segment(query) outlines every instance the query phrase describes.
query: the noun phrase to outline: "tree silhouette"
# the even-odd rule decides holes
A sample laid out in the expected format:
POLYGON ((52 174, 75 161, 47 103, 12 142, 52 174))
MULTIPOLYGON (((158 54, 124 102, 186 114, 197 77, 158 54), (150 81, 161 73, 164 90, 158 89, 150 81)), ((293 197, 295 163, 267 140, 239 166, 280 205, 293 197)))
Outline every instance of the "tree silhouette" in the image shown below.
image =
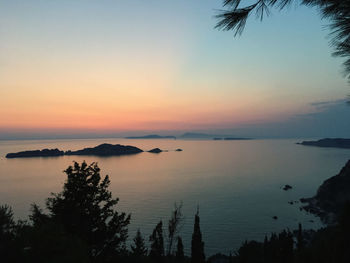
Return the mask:
POLYGON ((245 241, 241 247, 237 250, 236 257, 239 263, 260 263, 267 262, 272 263, 275 261, 266 261, 263 256, 263 245, 260 243, 256 241, 245 241))
POLYGON ((162 221, 160 221, 156 226, 151 235, 149 239, 149 240, 151 243, 151 247, 149 255, 151 259, 155 261, 156 262, 163 262, 164 256, 164 242, 162 226, 162 221))
POLYGON ((11 207, 7 205, 3 205, 1 206, 0 207, 0 243, 2 244, 7 241, 12 239, 14 227, 15 227, 15 222, 13 218, 13 212, 11 207))
MULTIPOLYGON (((331 29, 331 39, 330 43, 334 48, 335 50, 333 54, 345 58, 344 66, 347 77, 350 78, 350 0, 300 0, 298 2, 304 5, 317 7, 323 18, 327 18, 330 22, 329 28, 331 29)), ((256 0, 252 3, 251 1, 231 0, 224 0, 223 5, 228 10, 221 11, 216 17, 220 20, 215 27, 224 30, 233 30, 235 35, 240 34, 243 32, 247 20, 250 14, 255 13, 260 20, 269 15, 271 6, 281 9, 296 1, 290 0, 256 0), (242 6, 243 2, 248 2, 248 4, 242 6)))
POLYGON ((294 244, 292 232, 284 230, 278 236, 279 245, 279 249, 278 262, 292 263, 294 258, 293 245, 294 244))
POLYGON ((12 248, 12 244, 14 240, 15 221, 14 220, 13 216, 13 212, 10 206, 6 205, 2 205, 1 207, 0 205, 0 256, 2 260, 8 260, 11 255, 10 251, 12 248))
POLYGON ((177 238, 177 243, 176 258, 177 262, 181 262, 184 261, 184 248, 182 240, 182 238, 180 237, 177 238))
POLYGON ((195 216, 194 228, 192 236, 191 251, 191 262, 194 263, 204 263, 205 261, 204 247, 204 243, 202 240, 202 236, 200 228, 200 222, 199 213, 198 210, 195 216))
POLYGON ((297 250, 300 251, 304 248, 304 244, 303 235, 302 226, 299 222, 298 228, 297 241, 297 250))
POLYGON ((180 226, 183 219, 183 215, 181 210, 182 208, 182 203, 179 204, 181 205, 177 205, 175 202, 174 209, 172 212, 171 217, 168 223, 168 237, 167 252, 167 256, 170 256, 172 252, 172 248, 174 240, 180 229, 180 226))
POLYGON ((307 262, 306 258, 305 257, 305 253, 304 249, 305 247, 305 243, 304 238, 303 231, 301 223, 299 223, 297 235, 296 239, 296 261, 299 262, 307 262))
MULTIPOLYGON (((55 224, 63 226, 64 231, 78 238, 87 244, 90 259, 101 262, 124 250, 128 232, 127 227, 130 221, 130 216, 123 213, 119 213, 113 209, 118 202, 118 198, 113 199, 111 193, 108 189, 110 183, 108 175, 101 181, 100 169, 96 163, 88 164, 84 161, 81 165, 76 162, 64 171, 67 175, 67 180, 64 185, 63 191, 57 194, 52 194, 52 198, 48 198, 46 205, 49 212, 49 220, 54 222, 55 224)), ((32 216, 34 223, 47 220, 35 206, 32 216)))
POLYGON ((137 257, 142 257, 147 255, 147 249, 145 245, 145 241, 141 234, 139 228, 136 234, 136 235, 133 240, 134 241, 134 245, 131 245, 131 249, 132 255, 136 256, 137 257))
MULTIPOLYGON (((25 226, 21 231, 20 235, 16 236, 21 245, 21 249, 17 252, 23 253, 22 258, 24 259, 16 262, 54 263, 66 262, 69 263, 82 263, 93 262, 89 257, 89 251, 86 243, 78 237, 67 233, 62 225, 59 225, 52 221, 50 221, 40 225, 32 226, 25 226)), ((101 260, 100 262, 105 262, 101 260)))

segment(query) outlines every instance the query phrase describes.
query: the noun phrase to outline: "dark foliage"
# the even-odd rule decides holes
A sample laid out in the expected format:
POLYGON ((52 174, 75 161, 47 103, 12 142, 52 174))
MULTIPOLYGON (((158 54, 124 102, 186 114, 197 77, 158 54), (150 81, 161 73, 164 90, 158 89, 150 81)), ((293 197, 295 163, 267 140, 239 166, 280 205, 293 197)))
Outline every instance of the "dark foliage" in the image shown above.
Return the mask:
POLYGON ((2 205, 4 206, 0 206, 0 254, 3 258, 8 259, 10 258, 14 240, 15 235, 14 237, 15 224, 13 216, 13 212, 11 208, 7 205, 2 205))
POLYGON ((184 253, 184 248, 183 243, 181 237, 178 237, 177 242, 176 258, 177 262, 183 262, 185 258, 184 253))
POLYGON ((279 235, 273 234, 271 235, 270 239, 266 238, 265 239, 264 243, 254 241, 246 242, 241 246, 237 252, 236 259, 238 262, 257 263, 262 263, 267 262, 276 263, 283 262, 290 263, 294 262, 293 259, 293 235, 288 231, 282 231, 279 235))
POLYGON ((79 238, 66 232, 63 227, 52 222, 50 222, 39 226, 33 227, 25 226, 21 231, 20 241, 23 248, 23 256, 26 260, 25 262, 45 263, 47 262, 58 263, 63 262, 76 263, 85 263, 90 262, 88 248, 85 242, 79 238))
POLYGON ((124 250, 128 232, 127 227, 130 221, 130 216, 123 213, 119 213, 113 209, 118 202, 118 199, 113 199, 111 192, 107 190, 110 184, 109 177, 105 176, 102 181, 100 174, 100 169, 95 162, 88 166, 84 161, 81 165, 75 162, 73 166, 70 166, 64 171, 67 175, 67 180, 61 193, 53 194, 47 201, 47 208, 50 212, 49 215, 44 215, 37 206, 33 206, 33 212, 31 218, 35 227, 47 227, 47 225, 54 224, 61 227, 63 232, 77 238, 86 245, 89 257, 93 261, 107 261, 116 254, 120 254, 124 250))
POLYGON ((105 176, 101 181, 100 169, 95 162, 88 166, 84 161, 80 166, 76 161, 73 166, 69 166, 65 171, 68 178, 61 193, 55 194, 47 200, 47 207, 50 212, 50 218, 55 222, 62 225, 67 232, 78 237, 87 244, 90 258, 102 260, 112 256, 125 248, 125 242, 127 238, 127 227, 130 221, 130 216, 123 213, 119 213, 113 209, 118 202, 118 199, 113 199, 111 193, 108 189, 110 182, 109 177, 105 176))
POLYGON ((179 204, 181 205, 177 205, 175 202, 174 209, 172 212, 170 220, 168 222, 168 237, 167 252, 167 256, 171 256, 172 254, 172 249, 175 238, 178 233, 180 229, 183 218, 182 210, 182 203, 179 204))
POLYGON ((236 256, 233 258, 233 262, 242 263, 277 263, 281 262, 300 263, 343 263, 350 262, 350 204, 348 203, 345 207, 337 225, 328 227, 321 229, 313 234, 311 239, 306 242, 302 229, 300 224, 295 236, 296 244, 294 244, 292 232, 287 231, 283 231, 279 234, 272 234, 270 238, 266 237, 264 242, 262 243, 254 241, 245 242, 237 252, 236 256))
POLYGON ((14 237, 12 235, 15 224, 13 217, 13 212, 11 208, 7 205, 4 205, 0 206, 0 227, 1 225, 0 232, 0 242, 3 243, 6 241, 10 240, 14 237))
POLYGON ((132 255, 136 256, 137 257, 143 257, 147 255, 147 249, 145 245, 145 241, 141 234, 140 230, 138 229, 137 233, 133 240, 134 241, 134 245, 131 245, 131 251, 132 255))
POLYGON ((302 229, 302 225, 299 223, 297 238, 297 250, 300 251, 304 249, 304 242, 302 229))
POLYGON ((192 236, 191 251, 191 262, 194 263, 204 263, 205 261, 204 247, 204 243, 202 240, 202 236, 200 228, 200 222, 199 213, 197 212, 195 216, 194 228, 192 236))
POLYGON ((162 221, 160 221, 155 228, 149 239, 149 240, 151 243, 150 253, 149 254, 150 258, 156 262, 163 262, 164 260, 164 242, 162 225, 162 221))

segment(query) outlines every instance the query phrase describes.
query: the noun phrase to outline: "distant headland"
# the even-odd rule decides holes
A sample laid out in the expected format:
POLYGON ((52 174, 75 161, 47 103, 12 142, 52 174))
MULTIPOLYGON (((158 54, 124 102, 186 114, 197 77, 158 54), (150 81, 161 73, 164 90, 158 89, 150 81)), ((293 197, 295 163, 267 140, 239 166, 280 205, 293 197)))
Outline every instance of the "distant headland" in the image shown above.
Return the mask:
POLYGON ((350 159, 346 164, 341 170, 338 174, 324 181, 322 185, 319 187, 315 196, 311 198, 305 198, 299 199, 305 205, 301 208, 307 211, 320 217, 324 223, 331 224, 335 222, 337 218, 343 210, 344 207, 347 202, 350 202, 350 159))
POLYGON ((350 139, 338 138, 324 138, 326 139, 321 139, 317 141, 304 141, 300 143, 296 143, 298 144, 308 146, 326 147, 331 148, 341 148, 350 149, 350 139))

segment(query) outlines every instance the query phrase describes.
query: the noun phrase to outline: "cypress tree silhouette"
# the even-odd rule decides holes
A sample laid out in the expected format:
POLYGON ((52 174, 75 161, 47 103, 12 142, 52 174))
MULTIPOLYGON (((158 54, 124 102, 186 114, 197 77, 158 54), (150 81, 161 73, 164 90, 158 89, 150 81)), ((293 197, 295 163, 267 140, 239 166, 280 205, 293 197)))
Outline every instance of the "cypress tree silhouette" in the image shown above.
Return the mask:
POLYGON ((176 258, 177 262, 181 262, 184 261, 184 248, 183 244, 182 239, 181 237, 178 237, 177 241, 177 245, 176 258))
POLYGON ((308 262, 305 257, 305 245, 303 233, 302 227, 301 223, 299 223, 297 236, 296 249, 296 262, 301 262, 299 263, 308 262))
POLYGON ((138 229, 137 233, 133 240, 134 241, 134 245, 131 245, 131 251, 133 255, 138 257, 142 257, 147 255, 147 248, 146 248, 144 239, 141 234, 140 230, 138 229))
POLYGON ((162 226, 162 221, 160 221, 157 225, 153 231, 152 235, 150 236, 149 241, 152 242, 151 245, 151 249, 149 254, 150 258, 156 262, 163 262, 164 256, 164 242, 162 226))
POLYGON ((303 237, 302 226, 299 222, 298 230, 297 241, 297 250, 300 251, 304 248, 304 242, 303 237))
POLYGON ((200 223, 199 212, 198 210, 195 216, 194 228, 192 236, 191 251, 191 262, 194 263, 204 263, 205 261, 204 247, 204 243, 202 240, 202 236, 200 228, 200 223))
POLYGON ((263 246, 263 255, 264 261, 268 262, 268 260, 267 260, 269 257, 269 244, 268 237, 265 235, 263 246))

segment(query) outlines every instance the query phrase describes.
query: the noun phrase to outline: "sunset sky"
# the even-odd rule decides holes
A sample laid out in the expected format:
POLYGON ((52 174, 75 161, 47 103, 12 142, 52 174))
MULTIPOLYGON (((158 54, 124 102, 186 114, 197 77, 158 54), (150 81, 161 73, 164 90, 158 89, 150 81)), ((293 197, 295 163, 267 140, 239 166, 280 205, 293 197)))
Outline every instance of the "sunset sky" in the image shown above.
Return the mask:
POLYGON ((349 86, 342 74, 341 59, 332 57, 328 41, 327 20, 321 20, 315 9, 295 6, 281 12, 273 10, 272 15, 262 22, 252 17, 241 37, 234 38, 233 32, 221 32, 213 28, 217 20, 213 17, 222 6, 220 0, 64 0, 0 0, 0 138, 17 133, 113 133, 145 131, 232 130, 248 126, 284 122, 297 116, 317 114, 320 110, 315 103, 343 100, 349 92, 349 86))

